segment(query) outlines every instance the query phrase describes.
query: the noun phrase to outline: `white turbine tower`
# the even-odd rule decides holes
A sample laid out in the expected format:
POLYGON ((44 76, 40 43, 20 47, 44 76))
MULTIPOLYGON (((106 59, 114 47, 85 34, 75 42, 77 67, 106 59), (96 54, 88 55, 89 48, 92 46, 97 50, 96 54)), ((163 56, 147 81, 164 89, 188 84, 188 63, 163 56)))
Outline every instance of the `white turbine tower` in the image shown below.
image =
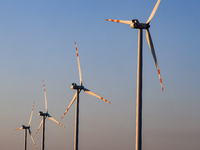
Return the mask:
POLYGON ((36 144, 35 143, 30 129, 30 125, 32 118, 32 116, 34 108, 34 101, 33 103, 32 110, 28 125, 29 126, 22 125, 22 127, 21 128, 17 128, 13 130, 19 130, 24 129, 24 150, 26 150, 27 144, 27 128, 29 131, 29 135, 30 135, 36 150, 37 150, 36 144))
POLYGON ((88 94, 94 96, 103 100, 108 103, 111 103, 105 99, 94 93, 88 89, 85 88, 82 83, 82 78, 80 65, 78 51, 77 46, 75 41, 75 45, 77 57, 79 72, 80 81, 80 85, 76 85, 76 83, 72 83, 71 89, 75 89, 76 91, 76 92, 70 104, 66 110, 61 118, 62 119, 69 109, 75 100, 76 100, 76 104, 75 119, 75 126, 74 143, 74 150, 78 150, 78 132, 79 116, 79 94, 81 91, 82 90, 88 94))
POLYGON ((143 41, 142 34, 143 29, 147 30, 146 31, 146 35, 147 41, 153 56, 157 70, 161 85, 162 91, 164 91, 161 77, 160 72, 158 65, 154 48, 152 40, 150 34, 149 30, 150 26, 149 24, 155 13, 158 7, 161 0, 158 0, 149 18, 146 23, 141 23, 136 19, 130 20, 123 20, 105 19, 108 21, 116 22, 130 25, 131 28, 134 28, 139 29, 138 38, 138 57, 137 76, 137 101, 136 120, 136 150, 141 150, 142 148, 142 45, 143 41))
POLYGON ((43 82, 44 93, 45 101, 45 113, 44 113, 41 111, 40 110, 38 115, 43 117, 43 118, 37 130, 34 135, 35 136, 39 130, 42 125, 43 125, 42 137, 41 142, 41 150, 44 150, 44 146, 45 136, 45 120, 47 117, 51 120, 55 122, 64 128, 65 128, 65 127, 51 116, 50 115, 48 112, 47 107, 46 91, 44 81, 44 79, 43 82))

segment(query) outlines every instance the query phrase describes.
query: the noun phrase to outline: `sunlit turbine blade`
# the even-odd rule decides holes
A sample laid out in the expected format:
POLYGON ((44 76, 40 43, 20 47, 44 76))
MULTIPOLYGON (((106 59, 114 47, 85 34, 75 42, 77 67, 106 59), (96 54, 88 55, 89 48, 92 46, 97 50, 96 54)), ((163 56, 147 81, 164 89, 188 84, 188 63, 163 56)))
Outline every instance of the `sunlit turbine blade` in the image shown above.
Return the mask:
POLYGON ((16 128, 13 130, 20 130, 24 128, 22 127, 20 128, 16 128))
POLYGON ((106 19, 106 21, 109 21, 121 23, 130 25, 134 23, 132 21, 124 20, 118 20, 110 19, 106 19))
POLYGON ((146 23, 149 24, 151 20, 155 14, 155 12, 156 12, 161 0, 158 0, 151 14, 146 23))
POLYGON ((45 104, 46 114, 47 112, 47 105, 46 92, 44 81, 43 79, 43 84, 44 92, 45 100, 45 104))
POLYGON ((35 136, 39 130, 42 124, 43 124, 43 120, 42 120, 37 130, 34 135, 35 136))
POLYGON ((77 57, 79 71, 80 83, 81 86, 82 84, 82 78, 81 71, 79 58, 77 46, 76 42, 75 41, 75 45, 77 57))
POLYGON ((77 90, 70 104, 66 110, 61 118, 62 119, 69 109, 75 100, 76 100, 77 96, 77 90))
POLYGON ((101 97, 93 92, 85 88, 83 90, 88 94, 94 96, 103 100, 108 103, 111 103, 105 99, 102 97, 101 97))
POLYGON ((34 101, 33 103, 32 110, 30 118, 28 125, 29 127, 32 119, 32 116, 34 108, 34 101))
POLYGON ((65 128, 63 125, 53 118, 54 117, 49 116, 48 118, 57 123, 64 128, 65 128))
POLYGON ((163 87, 162 78, 161 80, 160 70, 159 69, 157 60, 154 48, 153 43, 151 38, 150 33, 148 29, 146 29, 146 35, 147 41, 153 56, 157 70, 161 85, 162 91, 164 91, 163 87))
POLYGON ((36 150, 37 150, 37 148, 34 140, 30 129, 29 130, 29 135, 30 135, 34 145, 36 150))

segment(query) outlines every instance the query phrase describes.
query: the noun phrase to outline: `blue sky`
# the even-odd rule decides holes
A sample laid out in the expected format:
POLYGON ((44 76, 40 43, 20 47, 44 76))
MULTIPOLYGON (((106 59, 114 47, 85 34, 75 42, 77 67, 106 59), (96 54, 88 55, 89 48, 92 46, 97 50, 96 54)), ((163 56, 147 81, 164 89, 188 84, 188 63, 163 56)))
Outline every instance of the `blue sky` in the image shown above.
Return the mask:
MULTIPOLYGON (((23 149, 23 131, 13 131, 23 124, 28 124, 33 100, 35 104, 31 126, 31 132, 35 132, 42 118, 37 115, 40 110, 45 111, 42 81, 44 79, 46 87, 49 113, 66 127, 65 129, 48 119, 46 125, 46 149, 50 150, 57 149, 73 149, 74 129, 74 119, 75 105, 73 105, 64 118, 60 119, 70 102, 75 92, 69 88, 73 82, 79 83, 78 68, 74 43, 75 40, 78 46, 83 82, 85 87, 110 101, 111 104, 106 103, 81 91, 80 98, 80 138, 79 149, 97 150, 104 149, 113 149, 118 150, 135 148, 135 130, 136 84, 138 31, 127 25, 104 21, 107 19, 119 19, 128 20, 137 19, 141 22, 146 22, 157 1, 139 0, 104 0, 93 1, 35 0, 24 1, 20 0, 0 0, 0 71, 0 97, 1 101, 0 110, 0 141, 1 149, 23 149)), ((143 149, 160 149, 165 150, 170 149, 195 150, 199 147, 200 133, 200 103, 199 99, 200 95, 199 89, 200 77, 200 65, 199 18, 200 11, 199 6, 200 2, 196 0, 174 1, 166 1, 162 0, 157 11, 150 24, 150 30, 154 45, 160 69, 164 87, 164 92, 161 91, 159 80, 154 62, 146 40, 145 31, 143 38, 143 149)), ((41 130, 34 138, 38 149, 40 149, 41 130)), ((35 149, 31 140, 28 136, 28 149, 35 149)))

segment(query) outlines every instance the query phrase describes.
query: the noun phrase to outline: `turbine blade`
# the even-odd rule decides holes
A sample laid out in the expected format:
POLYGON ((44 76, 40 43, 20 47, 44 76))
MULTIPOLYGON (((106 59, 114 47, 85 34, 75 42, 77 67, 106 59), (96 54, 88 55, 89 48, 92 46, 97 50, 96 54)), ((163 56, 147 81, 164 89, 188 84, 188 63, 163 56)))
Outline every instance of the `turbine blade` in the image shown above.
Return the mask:
POLYGON ((103 100, 108 103, 111 103, 105 99, 102 97, 101 97, 93 92, 85 88, 83 90, 88 94, 94 96, 103 100))
POLYGON ((158 0, 151 14, 146 23, 149 24, 151 20, 155 14, 155 12, 156 12, 161 0, 158 0))
POLYGON ((69 109, 75 100, 76 100, 77 96, 77 90, 70 104, 66 110, 61 118, 62 119, 69 109))
POLYGON ((161 85, 162 91, 164 91, 163 87, 162 78, 161 80, 160 70, 159 69, 157 60, 154 48, 153 43, 151 38, 150 33, 148 29, 146 29, 146 35, 147 41, 153 56, 154 60, 157 70, 161 85))
POLYGON ((20 128, 16 128, 13 130, 20 130, 24 128, 22 127, 20 128))
POLYGON ((53 118, 54 117, 49 116, 48 118, 55 122, 64 128, 65 128, 63 125, 53 118))
POLYGON ((31 131, 29 127, 28 132, 29 130, 29 136, 31 133, 31 131))
POLYGON ((34 135, 35 136, 39 130, 42 124, 43 124, 43 120, 42 120, 39 126, 34 135))
POLYGON ((32 116, 34 108, 34 101, 33 103, 32 110, 30 118, 28 125, 29 127, 32 119, 32 116))
POLYGON ((109 21, 121 23, 130 25, 133 24, 132 19, 131 21, 123 20, 118 20, 110 19, 106 19, 106 21, 109 21))
POLYGON ((77 46, 76 42, 75 41, 75 45, 77 57, 79 71, 80 83, 81 86, 82 84, 82 78, 81 71, 79 58, 77 46))
POLYGON ((47 105, 46 92, 44 81, 43 79, 43 84, 44 92, 45 100, 45 104, 46 114, 47 112, 47 105))
POLYGON ((34 140, 30 129, 29 127, 29 135, 30 135, 34 145, 36 150, 37 150, 37 148, 34 140))

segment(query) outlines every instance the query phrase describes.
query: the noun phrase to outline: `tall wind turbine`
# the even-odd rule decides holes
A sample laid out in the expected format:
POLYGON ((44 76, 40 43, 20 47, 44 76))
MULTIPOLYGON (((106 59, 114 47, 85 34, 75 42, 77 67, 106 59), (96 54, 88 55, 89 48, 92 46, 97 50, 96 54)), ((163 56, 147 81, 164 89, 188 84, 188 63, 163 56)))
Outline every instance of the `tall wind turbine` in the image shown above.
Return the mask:
POLYGON ((29 135, 30 135, 36 150, 37 150, 36 144, 35 143, 30 129, 30 125, 32 118, 32 116, 34 108, 34 101, 33 103, 32 110, 28 125, 29 126, 22 125, 22 127, 21 128, 17 128, 13 130, 19 130, 24 129, 24 150, 26 150, 27 144, 27 128, 29 131, 29 135))
POLYGON ((45 101, 45 113, 44 113, 41 111, 40 110, 38 115, 43 117, 43 118, 37 130, 34 135, 35 136, 39 130, 42 125, 43 125, 42 137, 41 142, 41 150, 44 150, 44 146, 45 136, 45 120, 47 117, 51 120, 57 123, 64 128, 65 128, 65 127, 51 116, 50 115, 48 112, 47 107, 46 91, 45 88, 44 79, 43 82, 44 93, 45 101))
POLYGON ((77 57, 79 72, 80 81, 80 85, 75 84, 77 83, 72 83, 71 89, 75 89, 76 91, 76 92, 70 104, 66 110, 61 118, 62 119, 69 109, 75 100, 76 100, 76 104, 75 117, 75 126, 74 143, 74 150, 78 150, 78 131, 79 127, 78 129, 79 119, 79 94, 81 91, 82 90, 88 94, 94 96, 103 100, 108 103, 111 103, 105 99, 94 93, 88 89, 85 88, 82 83, 82 78, 80 65, 78 51, 77 46, 75 41, 75 45, 77 57))
POLYGON ((131 28, 134 28, 139 29, 138 38, 138 57, 137 76, 137 98, 136 123, 136 150, 141 150, 142 148, 142 45, 143 41, 142 34, 143 29, 147 30, 146 31, 146 35, 147 41, 153 56, 157 70, 161 85, 162 91, 164 91, 161 77, 155 52, 152 40, 150 34, 149 30, 150 26, 149 24, 155 13, 158 7, 161 0, 158 0, 149 18, 146 23, 141 23, 136 19, 130 20, 123 20, 105 19, 108 21, 116 22, 130 25, 131 28))

